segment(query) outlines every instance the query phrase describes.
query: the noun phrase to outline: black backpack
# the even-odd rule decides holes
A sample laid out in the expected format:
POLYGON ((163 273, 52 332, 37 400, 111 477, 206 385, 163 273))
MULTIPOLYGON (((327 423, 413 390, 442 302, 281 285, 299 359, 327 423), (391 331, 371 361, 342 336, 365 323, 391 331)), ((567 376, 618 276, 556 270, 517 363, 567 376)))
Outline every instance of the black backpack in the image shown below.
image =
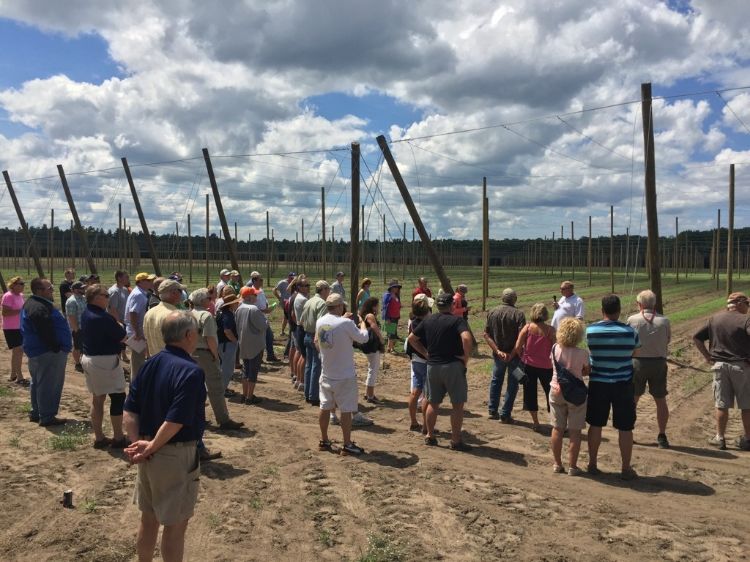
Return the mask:
POLYGON ((555 343, 552 350, 552 355, 557 377, 557 381, 562 393, 563 397, 566 401, 578 406, 582 405, 586 402, 588 391, 587 387, 583 381, 574 375, 566 368, 562 366, 555 357, 555 350, 557 346, 555 343))

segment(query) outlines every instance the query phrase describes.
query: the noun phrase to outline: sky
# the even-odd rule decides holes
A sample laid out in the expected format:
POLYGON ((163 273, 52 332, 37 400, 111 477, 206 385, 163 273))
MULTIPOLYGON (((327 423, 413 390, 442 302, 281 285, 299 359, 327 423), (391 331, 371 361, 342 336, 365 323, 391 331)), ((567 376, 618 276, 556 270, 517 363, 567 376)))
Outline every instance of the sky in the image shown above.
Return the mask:
MULTIPOLYGON (((128 224, 139 228, 120 158, 127 157, 151 231, 185 233, 188 213, 195 224, 205 224, 205 194, 211 191, 201 148, 208 149, 229 223, 237 223, 240 238, 263 239, 267 210, 276 239, 295 239, 304 218, 307 241, 319 235, 321 186, 326 189, 326 225, 346 241, 350 224, 350 143, 361 143, 362 196, 369 239, 382 238, 382 215, 386 216, 386 239, 400 238, 404 223, 411 238, 411 219, 374 138, 384 134, 428 231, 436 238, 481 239, 482 178, 487 177, 492 239, 566 236, 573 221, 576 237, 584 235, 591 215, 594 235, 609 235, 609 206, 615 209, 615 233, 646 234, 643 191, 644 148, 640 99, 641 83, 652 82, 660 232, 672 235, 676 216, 685 230, 713 228, 718 208, 726 217, 729 165, 736 164, 736 227, 750 224, 750 28, 750 4, 744 0, 642 0, 412 1, 240 1, 218 5, 190 0, 161 2, 101 0, 93 11, 88 2, 0 0, 0 169, 8 171, 30 226, 47 224, 53 208, 57 226, 71 220, 56 167, 62 164, 84 225, 115 230, 119 203, 128 224)), ((18 226, 4 186, 0 194, 0 226, 18 226)), ((213 207, 209 213, 212 232, 218 232, 219 222, 213 207)))

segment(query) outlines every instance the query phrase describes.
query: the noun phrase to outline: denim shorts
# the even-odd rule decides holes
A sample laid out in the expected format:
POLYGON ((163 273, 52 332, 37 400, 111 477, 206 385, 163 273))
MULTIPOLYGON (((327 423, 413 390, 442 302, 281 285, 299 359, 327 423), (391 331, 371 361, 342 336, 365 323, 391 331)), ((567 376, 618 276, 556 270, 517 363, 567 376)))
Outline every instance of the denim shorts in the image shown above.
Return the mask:
POLYGON ((261 351, 258 355, 253 358, 249 359, 243 359, 243 378, 251 382, 257 382, 258 376, 262 362, 263 352, 261 351))
POLYGON ((425 381, 427 374, 427 364, 424 362, 411 361, 411 389, 414 390, 424 391, 425 381))

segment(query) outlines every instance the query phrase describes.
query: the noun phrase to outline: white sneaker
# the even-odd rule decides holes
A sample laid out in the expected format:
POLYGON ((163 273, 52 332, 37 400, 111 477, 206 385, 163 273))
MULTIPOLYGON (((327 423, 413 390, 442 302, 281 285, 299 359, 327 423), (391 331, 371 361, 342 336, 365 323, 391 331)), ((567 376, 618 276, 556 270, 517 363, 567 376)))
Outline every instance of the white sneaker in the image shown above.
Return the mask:
POLYGON ((340 421, 338 417, 337 417, 335 413, 332 413, 330 416, 330 423, 334 425, 340 425, 340 421))
POLYGON ((361 412, 356 412, 352 418, 352 425, 356 427, 369 426, 374 424, 373 420, 365 416, 361 412))

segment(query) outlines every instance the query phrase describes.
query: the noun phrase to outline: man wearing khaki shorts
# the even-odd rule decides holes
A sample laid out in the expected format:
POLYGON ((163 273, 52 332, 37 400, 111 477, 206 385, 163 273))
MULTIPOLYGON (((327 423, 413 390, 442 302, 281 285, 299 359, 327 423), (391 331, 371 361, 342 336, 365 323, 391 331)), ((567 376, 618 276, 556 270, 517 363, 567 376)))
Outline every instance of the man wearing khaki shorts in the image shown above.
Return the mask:
POLYGON ((124 450, 134 464, 139 464, 134 499, 142 513, 137 540, 138 560, 152 560, 160 525, 164 526, 161 545, 161 556, 165 562, 183 560, 185 535, 189 520, 193 515, 198 493, 200 465, 197 444, 205 424, 205 408, 206 392, 204 372, 191 356, 195 349, 199 338, 195 319, 188 311, 175 311, 165 318, 161 327, 165 348, 145 362, 138 377, 132 380, 129 394, 124 406, 124 422, 128 437, 133 444, 124 450))
POLYGON ((708 442, 724 450, 726 446, 725 432, 728 420, 728 410, 736 405, 741 411, 744 435, 738 437, 735 442, 740 450, 750 451, 750 318, 748 314, 750 303, 746 295, 736 291, 728 296, 726 310, 716 314, 709 319, 706 325, 693 335, 693 341, 697 349, 712 366, 714 373, 713 385, 716 409, 717 434, 708 442), (709 349, 705 345, 705 340, 709 340, 709 349))
POLYGON ((352 415, 358 411, 358 394, 353 343, 367 343, 369 336, 367 329, 358 329, 351 313, 345 313, 344 299, 337 293, 330 293, 325 300, 327 313, 318 319, 315 325, 314 344, 320 355, 322 367, 319 383, 319 399, 320 403, 319 422, 321 433, 319 450, 332 450, 332 444, 328 436, 330 414, 338 407, 340 411, 340 423, 343 435, 344 444, 340 451, 341 455, 360 455, 365 451, 351 440, 352 415))
POLYGON ((657 443, 658 447, 662 449, 670 448, 666 433, 666 427, 669 416, 669 412, 666 399, 667 393, 667 376, 668 370, 666 361, 671 334, 670 323, 668 319, 655 311, 656 296, 651 290, 644 290, 637 295, 636 300, 640 311, 627 319, 627 324, 637 332, 641 344, 641 348, 638 356, 633 358, 633 377, 636 405, 648 386, 649 392, 655 400, 658 430, 657 443))

